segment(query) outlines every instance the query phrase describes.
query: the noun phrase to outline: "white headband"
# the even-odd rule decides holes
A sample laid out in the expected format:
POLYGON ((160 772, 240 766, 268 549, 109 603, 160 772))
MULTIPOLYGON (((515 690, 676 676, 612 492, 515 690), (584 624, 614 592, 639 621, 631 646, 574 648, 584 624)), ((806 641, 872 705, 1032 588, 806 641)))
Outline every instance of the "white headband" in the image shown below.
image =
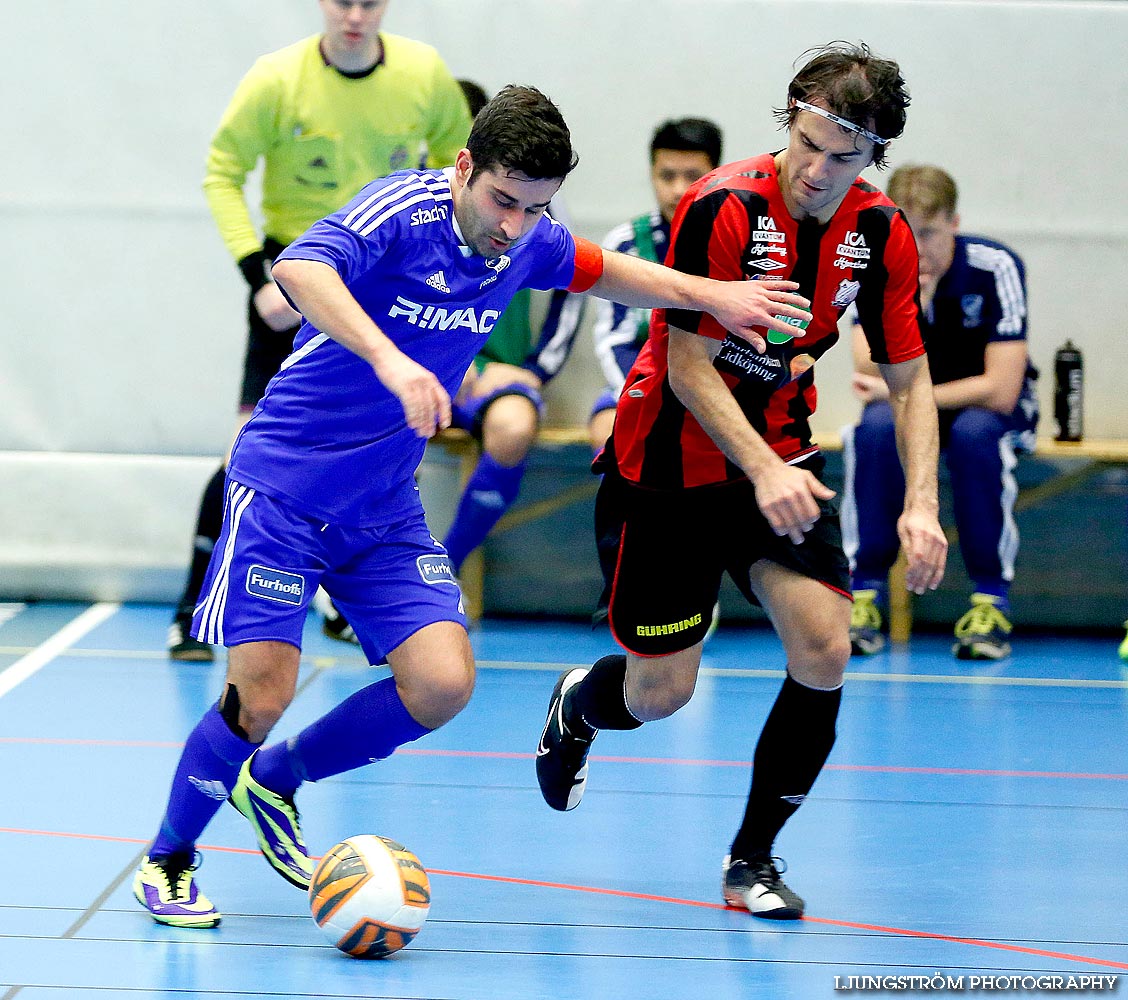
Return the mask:
POLYGON ((835 114, 825 109, 797 99, 792 99, 795 106, 818 115, 830 121, 843 128, 862 136, 877 145, 886 145, 890 140, 882 137, 873 132, 835 114))

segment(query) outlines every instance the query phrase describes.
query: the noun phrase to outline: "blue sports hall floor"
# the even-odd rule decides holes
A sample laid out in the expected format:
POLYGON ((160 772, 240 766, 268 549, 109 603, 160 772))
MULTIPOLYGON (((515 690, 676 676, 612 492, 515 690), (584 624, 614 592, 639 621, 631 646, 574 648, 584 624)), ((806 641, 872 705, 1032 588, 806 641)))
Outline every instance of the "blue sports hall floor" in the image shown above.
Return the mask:
MULTIPOLYGON (((988 977, 1053 977, 1078 985, 1128 973, 1128 681, 1113 639, 1017 637, 1014 658, 998 665, 957 664, 942 636, 916 637, 910 648, 851 663, 835 750, 815 790, 776 844, 789 866, 788 881, 809 903, 805 920, 777 925, 722 906, 719 893, 720 862, 743 807, 753 743, 783 675, 780 648, 770 631, 724 629, 710 642, 695 699, 675 717, 628 734, 603 733, 595 745, 587 796, 574 813, 555 814, 540 801, 532 761, 549 691, 563 664, 584 664, 610 650, 608 637, 579 625, 486 622, 472 634, 481 670, 472 704, 453 723, 380 764, 303 788, 298 797, 312 853, 320 854, 348 835, 377 832, 409 845, 432 874, 433 903, 428 921, 409 948, 382 962, 352 960, 329 946, 309 916, 305 897, 269 870, 241 816, 225 807, 204 835, 200 883, 225 915, 220 928, 197 932, 157 926, 131 897, 131 875, 158 821, 181 742, 220 689, 223 666, 170 663, 164 652, 167 606, 42 604, 0 606, 0 1000, 143 998, 389 998, 439 1000, 817 998, 841 995, 854 977, 941 977, 970 991, 988 977)), ((311 620, 297 697, 274 735, 287 736, 384 670, 367 666, 353 648, 323 638, 311 620)))

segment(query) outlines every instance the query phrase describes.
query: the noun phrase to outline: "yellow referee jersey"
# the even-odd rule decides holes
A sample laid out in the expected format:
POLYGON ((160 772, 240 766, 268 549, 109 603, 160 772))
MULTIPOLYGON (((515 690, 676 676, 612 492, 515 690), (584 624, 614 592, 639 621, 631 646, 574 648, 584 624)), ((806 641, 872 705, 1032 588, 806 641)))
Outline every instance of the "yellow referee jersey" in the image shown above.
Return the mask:
POLYGON ((317 35, 260 58, 241 81, 212 141, 203 188, 226 246, 237 261, 262 248, 262 239, 256 232, 243 192, 246 176, 263 157, 263 210, 265 234, 287 245, 316 221, 339 208, 370 180, 405 167, 450 165, 466 141, 472 122, 461 90, 433 46, 382 32, 383 60, 372 73, 360 78, 349 78, 323 60, 317 35))

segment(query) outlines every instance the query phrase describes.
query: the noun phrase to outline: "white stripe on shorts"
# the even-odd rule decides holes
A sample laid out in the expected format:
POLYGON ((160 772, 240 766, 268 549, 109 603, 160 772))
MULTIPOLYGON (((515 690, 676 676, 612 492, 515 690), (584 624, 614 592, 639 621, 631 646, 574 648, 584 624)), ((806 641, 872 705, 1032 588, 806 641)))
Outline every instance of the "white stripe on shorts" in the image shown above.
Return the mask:
POLYGON ((213 645, 224 645, 223 616, 226 605, 230 576, 230 566, 233 558, 239 524, 243 513, 255 495, 254 490, 231 481, 224 513, 225 521, 229 523, 228 534, 219 571, 215 574, 210 590, 196 610, 203 609, 200 640, 213 645))

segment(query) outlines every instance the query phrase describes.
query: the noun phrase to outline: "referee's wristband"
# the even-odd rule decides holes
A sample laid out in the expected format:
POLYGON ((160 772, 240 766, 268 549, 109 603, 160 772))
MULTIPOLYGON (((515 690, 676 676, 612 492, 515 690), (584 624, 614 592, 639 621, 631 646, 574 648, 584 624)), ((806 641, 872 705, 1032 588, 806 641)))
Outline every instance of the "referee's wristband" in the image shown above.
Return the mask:
POLYGON ((269 271, 271 262, 264 250, 256 250, 238 261, 238 267, 251 290, 252 294, 273 281, 269 271))

